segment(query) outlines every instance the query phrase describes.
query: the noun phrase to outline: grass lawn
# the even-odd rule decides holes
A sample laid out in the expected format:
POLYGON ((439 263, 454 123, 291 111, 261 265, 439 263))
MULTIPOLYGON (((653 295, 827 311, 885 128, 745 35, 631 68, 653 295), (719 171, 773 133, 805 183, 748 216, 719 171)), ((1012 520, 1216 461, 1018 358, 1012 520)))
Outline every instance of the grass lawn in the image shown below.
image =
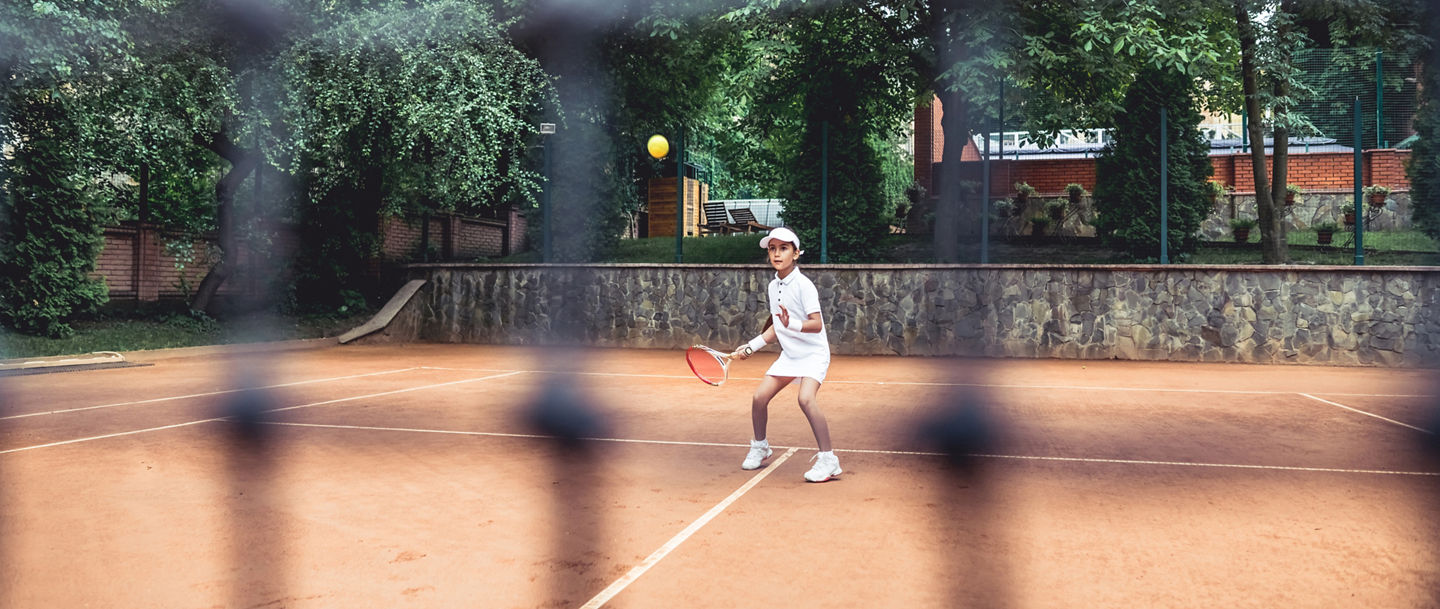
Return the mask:
MULTIPOLYGON (((994 263, 1029 264, 1108 264, 1134 262, 1122 254, 1110 250, 1089 239, 1070 240, 1058 239, 1035 242, 1020 238, 995 238, 990 243, 989 260, 994 263)), ((1440 245, 1417 230, 1398 232, 1373 232, 1365 234, 1366 264, 1388 266, 1440 265, 1440 245)), ((765 265, 765 259, 758 247, 759 234, 725 236, 691 237, 683 239, 683 258, 685 263, 765 265)), ((1294 231, 1287 234, 1292 264, 1350 265, 1354 263, 1353 235, 1337 232, 1330 246, 1317 246, 1315 231, 1294 231)), ((603 261, 619 263, 673 263, 675 259, 675 242, 673 237, 622 240, 615 252, 603 261)), ((1262 260, 1257 234, 1252 233, 1252 241, 1246 245, 1227 242, 1206 242, 1188 262, 1198 264, 1260 264, 1262 260)), ((876 263, 934 263, 933 247, 928 235, 888 235, 882 243, 883 258, 876 263)), ((536 262, 539 258, 533 251, 499 260, 503 262, 536 262)), ((818 247, 807 247, 807 253, 802 262, 815 263, 819 262, 818 247)), ((972 246, 962 252, 962 260, 978 260, 978 247, 972 246)))
POLYGON ((290 317, 252 315, 221 320, 203 319, 180 313, 170 314, 124 315, 103 315, 96 319, 84 319, 71 322, 75 334, 69 337, 56 339, 19 334, 0 327, 0 359, 78 354, 100 351, 125 351, 312 338, 336 336, 367 321, 370 314, 344 316, 314 315, 290 317))

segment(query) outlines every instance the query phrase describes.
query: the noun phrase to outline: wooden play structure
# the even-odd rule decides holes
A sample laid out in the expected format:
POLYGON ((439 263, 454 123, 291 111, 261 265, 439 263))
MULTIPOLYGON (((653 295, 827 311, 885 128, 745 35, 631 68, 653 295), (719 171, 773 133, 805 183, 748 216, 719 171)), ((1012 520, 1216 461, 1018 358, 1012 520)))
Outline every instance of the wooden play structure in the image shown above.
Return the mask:
MULTIPOLYGON (((650 237, 675 236, 676 226, 676 206, 677 202, 676 177, 653 179, 649 181, 647 204, 648 210, 648 230, 643 233, 650 237)), ((684 228, 686 236, 694 236, 701 233, 701 226, 707 223, 702 211, 708 199, 708 185, 688 176, 685 180, 684 228)))

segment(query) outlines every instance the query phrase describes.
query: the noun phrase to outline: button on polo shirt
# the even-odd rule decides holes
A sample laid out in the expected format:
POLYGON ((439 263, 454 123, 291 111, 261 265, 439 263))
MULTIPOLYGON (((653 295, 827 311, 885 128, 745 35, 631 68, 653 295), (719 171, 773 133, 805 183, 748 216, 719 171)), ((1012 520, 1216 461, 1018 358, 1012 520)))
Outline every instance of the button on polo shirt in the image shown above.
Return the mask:
POLYGON ((812 356, 823 355, 828 358, 829 352, 828 336, 824 325, 819 333, 797 332, 783 326, 779 320, 780 306, 783 305, 793 319, 798 318, 803 322, 813 313, 822 312, 817 289, 811 280, 796 268, 783 280, 777 274, 768 285, 768 301, 778 340, 783 351, 791 358, 802 359, 812 356))

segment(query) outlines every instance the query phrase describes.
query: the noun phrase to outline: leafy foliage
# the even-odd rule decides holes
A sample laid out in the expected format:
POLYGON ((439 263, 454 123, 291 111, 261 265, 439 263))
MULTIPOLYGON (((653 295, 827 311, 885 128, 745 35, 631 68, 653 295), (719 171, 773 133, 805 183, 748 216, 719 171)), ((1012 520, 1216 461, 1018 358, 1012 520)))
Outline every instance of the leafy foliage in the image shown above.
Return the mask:
POLYGON ((537 63, 511 47, 486 9, 462 2, 438 2, 415 7, 360 11, 295 44, 282 58, 290 114, 285 117, 295 134, 290 161, 304 188, 310 251, 303 258, 314 262, 301 280, 317 296, 355 288, 368 259, 378 252, 377 228, 380 215, 415 217, 434 211, 471 211, 534 202, 542 178, 526 154, 549 86, 537 63))
POLYGON ((90 278, 101 243, 100 222, 103 212, 95 207, 84 155, 74 152, 82 130, 63 94, 45 89, 27 89, 8 99, 25 119, 14 125, 17 144, 7 178, 7 195, 0 207, 0 319, 17 330, 60 338, 72 332, 67 322, 77 314, 91 312, 108 297, 105 283, 90 278))
POLYGON ((100 179, 93 154, 99 134, 105 127, 105 117, 96 111, 97 101, 111 85, 105 75, 128 64, 127 39, 116 17, 132 4, 121 1, 110 3, 65 3, 45 2, 0 4, 0 144, 6 149, 0 156, 0 321, 20 331, 60 337, 72 331, 67 321, 107 300, 105 284, 90 279, 101 240, 100 224, 108 215, 97 195, 100 179))
POLYGON ((1131 111, 1117 115, 1114 140, 1097 160, 1097 184, 1094 195, 1097 210, 1096 229, 1106 243, 1139 259, 1158 259, 1160 247, 1160 138, 1158 108, 1167 108, 1169 179, 1168 238, 1170 251, 1180 258, 1194 252, 1199 244, 1198 231, 1210 208, 1210 189, 1206 183, 1213 170, 1208 157, 1209 147, 1196 128, 1202 119, 1194 100, 1194 82, 1184 74, 1153 68, 1143 69, 1126 94, 1125 104, 1131 111))
POLYGON ((1123 104, 1127 88, 1141 69, 1168 70, 1187 75, 1203 83, 1201 102, 1211 110, 1227 109, 1226 99, 1233 99, 1237 87, 1232 68, 1238 49, 1221 5, 1215 3, 1175 2, 1164 0, 1127 0, 1101 3, 1042 3, 1020 9, 1020 48, 1010 55, 1016 84, 1013 94, 1019 102, 1018 119, 1031 133, 1031 139, 1047 146, 1062 129, 1111 125, 1119 113, 1131 110, 1123 104))
POLYGON ((808 244, 807 249, 817 255, 821 225, 821 145, 828 128, 829 195, 827 224, 831 262, 874 259, 876 247, 886 232, 897 202, 885 190, 884 156, 880 150, 910 115, 918 73, 909 53, 920 41, 915 22, 895 22, 874 11, 852 5, 834 5, 807 11, 800 11, 761 25, 774 28, 766 37, 780 46, 770 48, 775 67, 759 96, 755 114, 749 117, 752 128, 764 127, 777 143, 782 171, 787 178, 780 190, 787 203, 783 218, 808 244))
POLYGON ((523 158, 528 136, 537 132, 534 118, 546 89, 546 80, 537 63, 510 46, 485 9, 461 2, 439 2, 412 9, 366 10, 296 44, 282 59, 289 86, 289 121, 296 133, 297 158, 309 164, 311 192, 322 196, 334 190, 362 185, 368 175, 376 174, 384 211, 393 214, 440 210, 470 210, 497 205, 514 191, 518 199, 530 199, 539 187, 539 174, 516 160, 523 158))
MULTIPOLYGON (((1440 34, 1432 42, 1430 60, 1425 65, 1423 75, 1425 98, 1417 113, 1414 124, 1418 137, 1412 148, 1410 161, 1407 167, 1407 175, 1411 185, 1411 206, 1413 223, 1429 236, 1440 241, 1440 34)), ((1424 14, 1430 32, 1440 32, 1440 8, 1431 3, 1424 14)))

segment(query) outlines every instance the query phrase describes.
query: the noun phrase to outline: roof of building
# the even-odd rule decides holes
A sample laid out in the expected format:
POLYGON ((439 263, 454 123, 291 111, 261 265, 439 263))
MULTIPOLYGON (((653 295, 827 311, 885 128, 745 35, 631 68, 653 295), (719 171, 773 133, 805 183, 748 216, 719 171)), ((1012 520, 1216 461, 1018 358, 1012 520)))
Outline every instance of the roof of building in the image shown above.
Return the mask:
MULTIPOLYGON (((1003 153, 993 146, 991 150, 991 159, 1068 159, 1093 158, 1099 155, 1106 145, 1102 143, 1087 143, 1043 148, 1028 146, 1006 148, 1003 153)), ((1291 137, 1289 150, 1293 153, 1314 153, 1353 152, 1353 148, 1338 144, 1334 138, 1304 137, 1291 137)), ((1213 156, 1245 153, 1249 149, 1238 139, 1210 140, 1211 149, 1209 154, 1213 156)), ((980 159, 979 147, 981 143, 980 136, 976 136, 973 143, 975 155, 963 154, 967 161, 980 159)), ((1273 138, 1265 138, 1264 143, 1267 154, 1273 150, 1273 138)))

